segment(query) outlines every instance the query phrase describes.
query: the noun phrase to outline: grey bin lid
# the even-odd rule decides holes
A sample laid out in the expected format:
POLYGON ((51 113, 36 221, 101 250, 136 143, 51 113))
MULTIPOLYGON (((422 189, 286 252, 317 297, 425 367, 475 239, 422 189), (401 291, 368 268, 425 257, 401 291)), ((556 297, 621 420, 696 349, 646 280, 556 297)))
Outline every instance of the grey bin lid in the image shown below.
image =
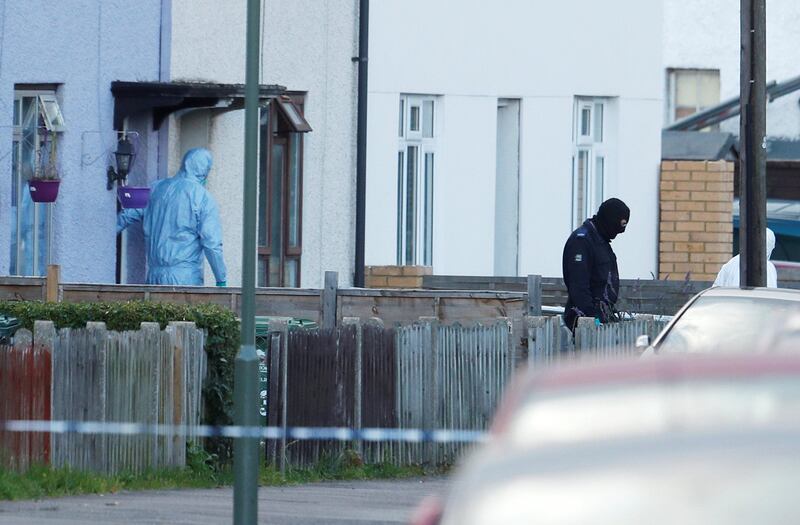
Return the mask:
POLYGON ((8 337, 13 336, 19 327, 19 321, 17 318, 1 314, 0 313, 0 337, 8 337))
POLYGON ((318 328, 318 324, 314 321, 306 319, 291 317, 267 316, 256 316, 256 335, 264 336, 269 332, 269 324, 278 321, 286 321, 289 328, 312 329, 318 328))

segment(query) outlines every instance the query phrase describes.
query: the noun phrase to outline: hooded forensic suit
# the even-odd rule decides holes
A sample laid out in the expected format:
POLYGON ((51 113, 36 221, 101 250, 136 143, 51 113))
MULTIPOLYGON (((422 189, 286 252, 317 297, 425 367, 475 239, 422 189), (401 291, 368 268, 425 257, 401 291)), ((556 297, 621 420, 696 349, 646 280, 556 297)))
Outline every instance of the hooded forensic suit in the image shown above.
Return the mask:
MULTIPOLYGON (((740 283, 740 257, 738 254, 724 264, 717 276, 713 286, 734 287, 739 287, 740 283)), ((775 247, 776 241, 774 233, 768 227, 766 230, 766 245, 767 267, 767 287, 777 288, 777 271, 775 266, 769 259, 775 247)))
POLYGON ((217 204, 204 185, 212 164, 211 152, 203 148, 196 148, 188 151, 184 156, 181 169, 174 177, 158 181, 153 185, 146 209, 128 209, 119 214, 117 224, 117 233, 134 223, 142 221, 147 252, 147 283, 166 285, 204 285, 202 262, 204 254, 215 276, 218 287, 226 284, 226 266, 223 259, 221 224, 217 204))

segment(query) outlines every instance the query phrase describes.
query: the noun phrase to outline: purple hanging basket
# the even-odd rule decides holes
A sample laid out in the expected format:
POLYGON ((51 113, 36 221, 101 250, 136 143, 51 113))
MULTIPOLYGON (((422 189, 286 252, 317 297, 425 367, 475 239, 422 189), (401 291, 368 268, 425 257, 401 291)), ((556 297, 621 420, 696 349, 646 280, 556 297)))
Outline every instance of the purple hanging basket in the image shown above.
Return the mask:
POLYGON ((117 188, 118 198, 123 208, 129 209, 134 208, 145 208, 148 203, 150 192, 150 188, 146 187, 140 187, 120 186, 117 188))
POLYGON ((29 181, 28 185, 32 201, 39 203, 51 203, 56 201, 59 192, 60 180, 56 179, 57 180, 34 179, 29 181))

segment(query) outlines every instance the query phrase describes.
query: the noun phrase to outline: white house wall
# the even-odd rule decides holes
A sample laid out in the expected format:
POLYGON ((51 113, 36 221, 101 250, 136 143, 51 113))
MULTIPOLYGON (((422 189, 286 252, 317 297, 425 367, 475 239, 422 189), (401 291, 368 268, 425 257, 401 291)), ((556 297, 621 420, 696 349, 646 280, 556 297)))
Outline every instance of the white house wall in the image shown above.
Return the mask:
POLYGON ((522 100, 521 123, 520 246, 520 271, 522 275, 536 273, 551 276, 561 275, 561 249, 571 230, 571 206, 572 118, 574 103, 572 95, 552 98, 529 97, 522 100), (561 174, 565 180, 559 182, 555 174, 561 174))
MULTIPOLYGON (((720 73, 720 98, 724 100, 739 96, 740 86, 740 6, 738 1, 724 0, 664 0, 664 69, 681 68, 718 69, 720 73)), ((767 81, 782 81, 800 75, 800 3, 795 0, 766 0, 767 24, 767 81)), ((768 104, 767 123, 767 135, 795 138, 800 134, 800 92, 795 92, 768 104)), ((722 122, 721 129, 738 134, 739 129, 738 117, 722 122)))
POLYGON ((454 3, 419 0, 383 0, 371 4, 370 53, 370 115, 367 194, 367 264, 391 264, 396 261, 397 153, 398 103, 400 94, 439 95, 438 118, 443 119, 437 144, 442 149, 436 169, 434 216, 434 273, 491 275, 493 271, 495 185, 496 105, 499 98, 520 98, 520 224, 519 273, 560 275, 563 244, 571 230, 573 123, 574 96, 612 97, 618 112, 614 179, 607 180, 605 195, 622 197, 632 208, 631 228, 614 243, 623 277, 648 277, 656 265, 658 207, 654 205, 657 190, 663 84, 660 5, 636 0, 552 2, 546 5, 523 0, 504 0, 488 6, 477 0, 454 3))
MULTIPOLYGON (((291 90, 306 92, 305 116, 314 130, 304 137, 301 287, 321 286, 325 270, 339 271, 341 284, 351 284, 354 259, 355 146, 356 66, 351 59, 356 54, 357 0, 271 0, 265 3, 261 84, 280 84, 291 90)), ((246 1, 173 0, 172 79, 227 83, 244 83, 246 1)), ((209 189, 218 201, 222 213, 225 259, 230 274, 229 285, 239 285, 241 277, 243 134, 243 112, 239 111, 212 118, 210 146, 215 157, 215 167, 209 182, 209 189)))
POLYGON ((494 217, 496 152, 496 99, 487 97, 449 96, 441 106, 441 153, 434 180, 435 207, 433 228, 434 232, 433 259, 435 268, 441 268, 447 273, 467 275, 480 275, 494 267, 494 217), (487 126, 473 127, 475 122, 485 122, 487 126), (457 216, 460 220, 450 220, 457 216), (488 207, 484 202, 493 204, 488 207))
POLYGON ((365 259, 369 265, 392 265, 396 263, 397 196, 397 164, 398 146, 395 132, 389 139, 375 131, 382 129, 384 136, 387 130, 397 130, 398 122, 398 95, 394 93, 380 93, 370 92, 368 99, 368 144, 367 167, 366 232, 365 259), (389 159, 394 159, 394 163, 390 163, 389 159))

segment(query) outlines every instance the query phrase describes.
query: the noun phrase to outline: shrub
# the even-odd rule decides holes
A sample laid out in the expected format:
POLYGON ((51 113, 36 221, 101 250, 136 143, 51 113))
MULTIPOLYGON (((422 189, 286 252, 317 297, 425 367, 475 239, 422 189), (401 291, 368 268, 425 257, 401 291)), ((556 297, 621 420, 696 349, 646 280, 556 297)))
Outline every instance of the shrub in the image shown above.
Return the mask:
MULTIPOLYGON (((234 360, 240 344, 240 327, 236 316, 230 311, 216 305, 206 304, 194 306, 140 301, 96 303, 50 303, 27 301, 0 301, 0 312, 18 318, 22 327, 32 330, 35 320, 48 320, 53 322, 57 328, 84 328, 87 322, 104 322, 109 330, 117 331, 138 330, 142 322, 158 322, 163 329, 171 321, 192 321, 197 327, 206 331, 205 349, 208 361, 208 376, 203 388, 204 412, 204 423, 212 425, 227 425, 232 423, 233 405, 233 385, 234 360)), ((232 452, 229 439, 210 439, 206 441, 206 450, 217 458, 217 462, 228 462, 232 452)))

